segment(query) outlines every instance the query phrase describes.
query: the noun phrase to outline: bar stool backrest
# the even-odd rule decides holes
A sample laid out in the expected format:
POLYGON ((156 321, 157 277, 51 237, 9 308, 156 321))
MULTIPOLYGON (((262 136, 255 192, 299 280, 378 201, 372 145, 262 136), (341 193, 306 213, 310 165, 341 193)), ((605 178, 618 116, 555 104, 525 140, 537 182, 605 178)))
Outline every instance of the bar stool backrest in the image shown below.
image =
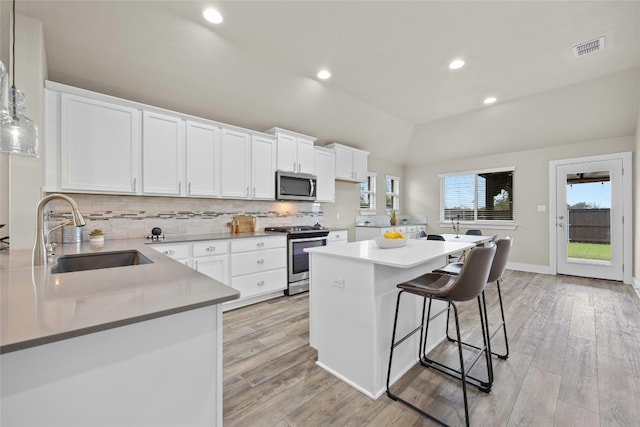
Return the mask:
POLYGON ((459 274, 446 295, 454 301, 467 301, 476 297, 484 290, 496 251, 496 245, 489 247, 478 247, 470 251, 459 274))
POLYGON ((468 229, 465 234, 468 235, 474 235, 481 236, 483 235, 481 230, 477 229, 468 229))
POLYGON ((443 241, 446 239, 442 236, 437 234, 431 234, 427 235, 427 240, 432 240, 443 241))
POLYGON ((501 278, 504 273, 508 259, 512 243, 512 239, 509 237, 508 237, 495 241, 496 251, 490 271, 487 282, 491 283, 501 278))

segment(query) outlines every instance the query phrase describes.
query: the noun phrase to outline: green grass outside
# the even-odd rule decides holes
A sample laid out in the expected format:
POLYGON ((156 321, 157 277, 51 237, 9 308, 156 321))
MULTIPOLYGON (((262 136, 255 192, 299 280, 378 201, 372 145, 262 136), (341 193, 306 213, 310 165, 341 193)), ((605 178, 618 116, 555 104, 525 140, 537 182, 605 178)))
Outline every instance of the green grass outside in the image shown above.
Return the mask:
POLYGON ((575 258, 610 261, 611 259, 611 248, 610 244, 579 243, 575 242, 568 242, 568 257, 575 258))

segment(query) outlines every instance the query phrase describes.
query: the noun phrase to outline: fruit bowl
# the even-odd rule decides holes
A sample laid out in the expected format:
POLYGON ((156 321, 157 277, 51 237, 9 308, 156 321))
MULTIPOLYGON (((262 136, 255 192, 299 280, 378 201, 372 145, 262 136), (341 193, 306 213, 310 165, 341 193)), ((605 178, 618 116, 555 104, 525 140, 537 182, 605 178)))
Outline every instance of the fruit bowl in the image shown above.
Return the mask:
POLYGON ((407 245, 408 237, 400 238, 386 238, 381 236, 375 238, 375 242, 378 247, 382 249, 395 248, 401 247, 407 245))

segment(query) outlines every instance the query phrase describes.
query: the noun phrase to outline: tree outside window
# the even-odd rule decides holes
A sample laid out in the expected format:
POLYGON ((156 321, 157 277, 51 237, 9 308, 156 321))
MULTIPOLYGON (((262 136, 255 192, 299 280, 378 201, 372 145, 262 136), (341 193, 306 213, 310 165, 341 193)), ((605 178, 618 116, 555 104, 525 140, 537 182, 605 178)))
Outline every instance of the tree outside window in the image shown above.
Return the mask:
POLYGON ((366 181, 360 183, 360 208, 363 214, 375 214, 376 204, 375 206, 376 192, 376 173, 368 173, 366 181))
POLYGON ((513 177, 514 169, 504 170, 441 176, 441 220, 447 221, 452 219, 469 222, 486 221, 514 221, 513 194, 513 177))
POLYGON ((387 211, 393 210, 398 211, 400 206, 400 181, 399 177, 394 176, 386 175, 385 179, 386 183, 385 187, 386 195, 386 207, 387 211))

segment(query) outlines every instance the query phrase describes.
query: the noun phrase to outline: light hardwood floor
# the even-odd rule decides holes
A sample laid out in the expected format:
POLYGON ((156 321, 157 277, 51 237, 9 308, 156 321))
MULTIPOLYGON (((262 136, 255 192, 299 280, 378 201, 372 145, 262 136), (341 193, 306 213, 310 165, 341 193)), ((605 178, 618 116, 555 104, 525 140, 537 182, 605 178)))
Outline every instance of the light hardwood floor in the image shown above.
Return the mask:
MULTIPOLYGON (((489 395, 469 387, 471 425, 479 426, 640 426, 640 299, 630 286, 614 282, 565 276, 553 276, 511 271, 507 271, 502 288, 511 353, 507 361, 494 358, 495 382, 489 395)), ((285 297, 224 313, 224 426, 231 426, 427 426, 433 424, 385 395, 374 401, 315 365, 316 352, 308 346, 308 294, 285 297)), ((403 397, 412 400, 452 425, 464 425, 460 383, 421 367, 414 367, 395 387, 403 397)), ((464 303, 461 312, 463 333, 469 341, 478 336, 476 303, 464 303)), ((487 294, 491 322, 498 319, 496 285, 488 285, 487 294)), ((447 361, 457 353, 450 343, 444 343, 433 352, 447 361)), ((502 350, 502 343, 496 338, 494 346, 502 350)), ((480 377, 483 365, 473 370, 480 377)))

